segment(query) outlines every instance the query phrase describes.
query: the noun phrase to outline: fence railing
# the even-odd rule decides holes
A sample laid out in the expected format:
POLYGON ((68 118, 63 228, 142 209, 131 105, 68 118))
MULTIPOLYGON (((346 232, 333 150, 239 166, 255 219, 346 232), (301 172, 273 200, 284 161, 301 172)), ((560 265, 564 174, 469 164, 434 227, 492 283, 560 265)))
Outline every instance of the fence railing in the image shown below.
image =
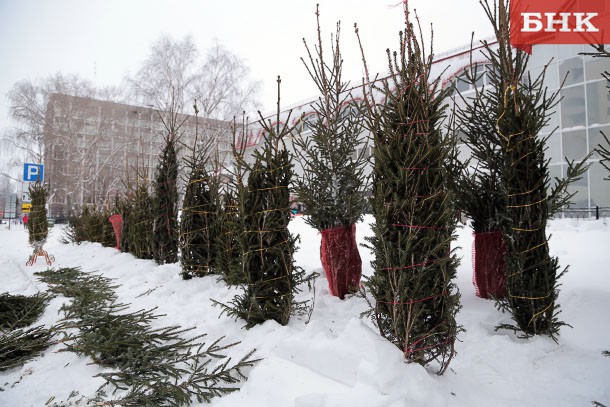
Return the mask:
POLYGON ((610 217, 610 207, 604 207, 594 206, 596 207, 578 208, 568 208, 561 211, 556 214, 554 218, 594 218, 597 220, 606 217, 610 217))

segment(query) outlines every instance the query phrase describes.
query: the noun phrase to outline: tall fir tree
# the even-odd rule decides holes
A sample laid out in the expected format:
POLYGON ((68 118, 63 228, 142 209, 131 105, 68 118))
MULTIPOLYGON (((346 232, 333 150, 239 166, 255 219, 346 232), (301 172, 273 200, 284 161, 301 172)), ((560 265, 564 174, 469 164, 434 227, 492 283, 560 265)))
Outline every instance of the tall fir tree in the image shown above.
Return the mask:
POLYGON ((304 305, 293 298, 300 290, 299 285, 306 280, 304 271, 294 264, 294 257, 296 238, 291 235, 288 229, 288 224, 291 218, 289 186, 293 175, 293 166, 291 156, 284 144, 283 138, 291 133, 291 128, 279 122, 279 94, 280 80, 278 76, 278 99, 277 124, 268 123, 261 117, 261 124, 265 131, 264 142, 262 148, 254 152, 254 163, 246 166, 248 170, 247 189, 240 194, 240 205, 243 228, 241 238, 243 272, 246 280, 243 293, 235 297, 232 303, 233 307, 224 306, 228 314, 244 319, 248 327, 263 323, 268 320, 274 320, 283 325, 287 324, 291 315, 304 305))
POLYGON ((302 170, 296 184, 295 191, 299 201, 304 204, 307 212, 306 222, 322 233, 321 253, 322 261, 329 283, 330 293, 343 298, 346 293, 358 291, 361 274, 361 261, 355 237, 355 223, 361 220, 368 203, 366 198, 367 178, 364 170, 368 161, 366 137, 363 131, 363 120, 357 104, 342 77, 343 61, 340 49, 340 26, 338 22, 333 44, 330 64, 325 59, 321 32, 319 6, 316 10, 317 32, 317 45, 313 52, 304 40, 308 58, 302 60, 321 95, 313 105, 314 113, 305 125, 311 130, 311 134, 293 139, 295 153, 302 170))
POLYGON ((173 263, 178 262, 178 223, 177 219, 178 211, 178 193, 177 189, 178 167, 176 145, 177 133, 171 132, 166 136, 165 143, 166 143, 160 155, 157 170, 157 176, 155 184, 155 217, 153 233, 154 237, 154 259, 158 264, 173 263))
MULTIPOLYGON (((218 232, 218 226, 219 186, 215 176, 206 166, 209 156, 210 141, 200 143, 198 139, 198 125, 197 123, 196 135, 191 157, 186 157, 186 167, 189 172, 184 197, 180 222, 180 242, 182 274, 184 279, 204 276, 213 272, 216 255, 216 240, 218 232)), ((195 101, 194 109, 197 118, 199 112, 195 101)))
POLYGON ((374 89, 386 100, 383 104, 374 104, 373 92, 366 92, 367 124, 374 138, 373 198, 372 203, 375 220, 372 228, 374 235, 369 239, 375 258, 372 264, 374 272, 367 285, 375 300, 373 315, 381 334, 402 350, 406 359, 424 365, 435 363, 439 375, 445 371, 454 355, 454 344, 460 328, 455 318, 459 308, 459 293, 454 282, 458 261, 451 246, 456 222, 448 163, 454 156, 455 142, 441 134, 441 125, 444 117, 446 90, 441 90, 440 78, 431 78, 432 55, 425 54, 416 37, 408 8, 405 1, 405 30, 400 33, 400 50, 391 54, 388 49, 390 76, 374 89))
POLYGON ((581 176, 586 169, 585 160, 577 164, 569 162, 568 177, 562 180, 556 180, 556 185, 552 188, 545 151, 547 138, 538 135, 547 122, 551 110, 556 102, 556 95, 547 94, 543 81, 544 73, 535 79, 526 75, 528 56, 522 51, 513 49, 510 44, 509 31, 508 1, 503 0, 493 7, 486 1, 481 3, 495 31, 497 44, 494 48, 486 44, 486 52, 491 68, 488 72, 491 92, 486 93, 495 109, 491 116, 495 122, 496 138, 499 146, 501 189, 506 205, 501 214, 501 221, 506 248, 506 297, 498 299, 500 307, 510 310, 515 325, 503 324, 499 327, 521 331, 526 335, 546 334, 555 339, 563 323, 557 319, 560 272, 557 258, 550 256, 546 228, 549 217, 569 202, 571 195, 565 193, 567 184, 581 176))

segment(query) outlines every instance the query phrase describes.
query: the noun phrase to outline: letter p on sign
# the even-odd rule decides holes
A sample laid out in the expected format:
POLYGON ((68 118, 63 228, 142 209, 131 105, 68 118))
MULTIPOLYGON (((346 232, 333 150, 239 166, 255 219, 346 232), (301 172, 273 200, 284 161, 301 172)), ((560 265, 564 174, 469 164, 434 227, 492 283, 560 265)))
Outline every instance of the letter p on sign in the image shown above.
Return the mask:
POLYGON ((610 0, 510 0, 510 39, 512 45, 530 53, 532 45, 545 44, 610 44, 610 0))
POLYGON ((23 182, 44 182, 44 166, 41 164, 35 164, 25 163, 24 166, 23 182))

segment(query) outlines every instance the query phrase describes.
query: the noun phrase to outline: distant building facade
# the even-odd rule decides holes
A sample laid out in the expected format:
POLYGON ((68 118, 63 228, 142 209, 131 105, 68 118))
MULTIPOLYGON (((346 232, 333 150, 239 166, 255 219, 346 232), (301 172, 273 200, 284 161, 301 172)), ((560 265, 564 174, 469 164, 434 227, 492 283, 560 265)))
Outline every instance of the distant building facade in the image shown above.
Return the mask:
MULTIPOLYGON (((44 161, 45 167, 45 178, 49 185, 49 217, 65 217, 80 210, 85 205, 104 205, 143 179, 154 181, 160 153, 164 145, 167 132, 162 121, 162 113, 154 109, 61 94, 53 94, 48 104, 46 114, 44 161)), ((194 144, 196 132, 201 143, 211 137, 215 138, 214 144, 217 148, 220 162, 226 161, 231 150, 232 132, 230 123, 181 115, 179 121, 184 123, 179 132, 181 148, 178 157, 182 157, 194 144)), ((186 174, 181 174, 182 180, 186 174)))

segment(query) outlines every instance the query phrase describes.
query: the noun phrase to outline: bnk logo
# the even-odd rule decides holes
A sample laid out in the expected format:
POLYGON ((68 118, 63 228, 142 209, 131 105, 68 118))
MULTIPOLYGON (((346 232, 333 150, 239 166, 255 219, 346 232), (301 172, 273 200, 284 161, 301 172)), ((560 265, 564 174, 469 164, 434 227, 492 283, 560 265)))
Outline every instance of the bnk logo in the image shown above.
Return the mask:
POLYGON ((610 44, 610 0, 511 0, 510 5, 511 29, 510 27, 511 44, 526 51, 531 53, 531 46, 539 44, 610 44))
POLYGON ((539 32, 543 31, 548 32, 599 32, 598 28, 592 24, 591 19, 598 16, 600 13, 521 13, 523 20, 523 25, 522 32, 539 32))

